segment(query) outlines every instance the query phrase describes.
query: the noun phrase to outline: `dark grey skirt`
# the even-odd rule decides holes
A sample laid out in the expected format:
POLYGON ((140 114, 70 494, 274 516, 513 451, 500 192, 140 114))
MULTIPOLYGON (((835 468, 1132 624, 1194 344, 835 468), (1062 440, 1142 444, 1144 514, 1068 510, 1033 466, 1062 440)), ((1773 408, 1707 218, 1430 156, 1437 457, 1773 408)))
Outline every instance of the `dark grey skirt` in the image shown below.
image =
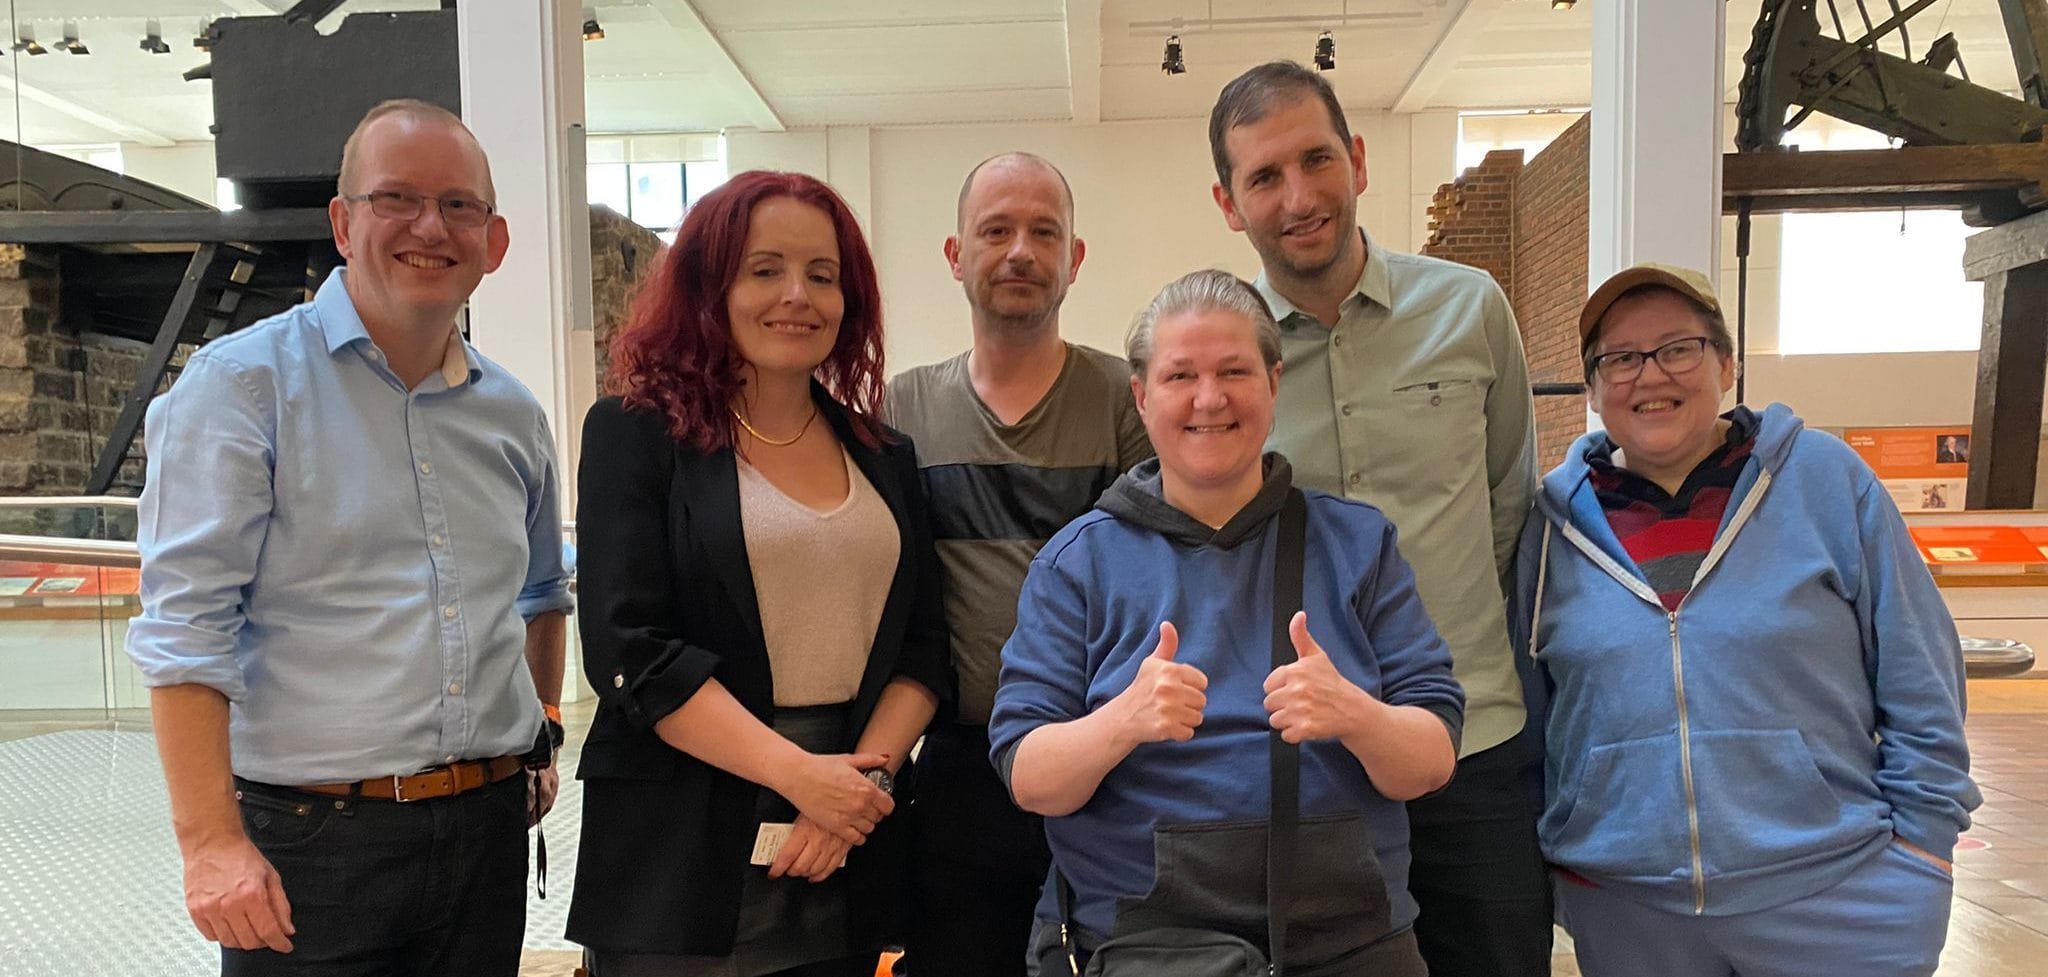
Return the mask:
MULTIPOLYGON (((585 965, 592 977, 759 977, 807 964, 849 956, 848 905, 843 875, 837 874, 817 884, 801 878, 770 879, 765 866, 750 866, 744 881, 734 949, 729 956, 630 954, 585 950, 585 965)), ((778 709, 770 726, 779 734, 810 753, 841 753, 851 705, 832 705, 778 709)), ((755 818, 761 823, 789 823, 797 816, 794 807, 773 791, 761 788, 755 818)))

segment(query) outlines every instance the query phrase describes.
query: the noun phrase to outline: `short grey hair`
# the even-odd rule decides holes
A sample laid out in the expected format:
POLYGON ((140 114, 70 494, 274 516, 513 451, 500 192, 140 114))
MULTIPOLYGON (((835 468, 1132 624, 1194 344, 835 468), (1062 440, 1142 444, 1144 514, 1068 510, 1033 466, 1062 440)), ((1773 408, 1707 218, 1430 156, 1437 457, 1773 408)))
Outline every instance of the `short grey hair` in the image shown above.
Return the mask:
POLYGON ((1142 381, 1153 354, 1154 333, 1159 319, 1175 315, 1213 311, 1226 311, 1240 316, 1253 326, 1254 336, 1266 368, 1270 370, 1281 363, 1281 344, 1279 327, 1266 301, 1253 286, 1229 272, 1217 269, 1206 269, 1187 274, 1164 287, 1133 321, 1126 338, 1126 357, 1135 376, 1142 381))

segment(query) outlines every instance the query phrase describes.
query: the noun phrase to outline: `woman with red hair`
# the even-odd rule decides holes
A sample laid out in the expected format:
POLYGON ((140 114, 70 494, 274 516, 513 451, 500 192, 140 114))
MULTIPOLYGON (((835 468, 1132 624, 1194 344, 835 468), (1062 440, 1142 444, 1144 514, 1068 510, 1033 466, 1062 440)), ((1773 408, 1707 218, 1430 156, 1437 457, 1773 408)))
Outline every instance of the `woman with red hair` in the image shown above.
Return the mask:
POLYGON ((601 699, 577 770, 585 788, 581 848, 567 936, 584 945, 592 977, 848 977, 872 973, 880 945, 900 920, 903 859, 891 793, 909 750, 952 687, 924 499, 909 442, 879 424, 883 361, 878 287, 872 259, 850 210, 831 188, 803 174, 743 172, 696 204, 638 294, 627 325, 613 343, 608 389, 585 420, 578 507, 580 617, 585 671, 601 699))

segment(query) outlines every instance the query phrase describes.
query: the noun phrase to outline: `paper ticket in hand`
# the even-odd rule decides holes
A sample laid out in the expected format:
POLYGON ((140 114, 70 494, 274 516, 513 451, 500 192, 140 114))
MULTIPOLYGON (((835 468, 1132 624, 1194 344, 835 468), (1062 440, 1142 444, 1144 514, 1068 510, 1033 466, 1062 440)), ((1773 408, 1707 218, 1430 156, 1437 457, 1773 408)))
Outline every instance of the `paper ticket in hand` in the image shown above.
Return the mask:
MULTIPOLYGON (((751 864, 757 866, 771 866, 792 834, 794 825, 789 823, 764 823, 759 826, 756 840, 750 860, 751 864)), ((837 866, 843 868, 846 863, 846 858, 842 857, 837 866)))
POLYGON ((759 827, 750 862, 754 866, 767 866, 772 865, 780 851, 791 835, 794 825, 790 823, 762 823, 759 827))

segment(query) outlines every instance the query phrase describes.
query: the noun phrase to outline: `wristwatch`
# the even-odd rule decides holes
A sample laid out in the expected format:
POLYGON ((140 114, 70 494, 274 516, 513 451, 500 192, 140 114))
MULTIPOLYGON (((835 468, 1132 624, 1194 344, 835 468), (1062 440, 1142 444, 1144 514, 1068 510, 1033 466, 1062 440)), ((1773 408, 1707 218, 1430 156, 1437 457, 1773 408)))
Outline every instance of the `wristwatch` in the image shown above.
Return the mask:
POLYGON ((886 767, 878 767, 864 772, 865 777, 884 793, 893 796, 895 783, 894 777, 886 767))

